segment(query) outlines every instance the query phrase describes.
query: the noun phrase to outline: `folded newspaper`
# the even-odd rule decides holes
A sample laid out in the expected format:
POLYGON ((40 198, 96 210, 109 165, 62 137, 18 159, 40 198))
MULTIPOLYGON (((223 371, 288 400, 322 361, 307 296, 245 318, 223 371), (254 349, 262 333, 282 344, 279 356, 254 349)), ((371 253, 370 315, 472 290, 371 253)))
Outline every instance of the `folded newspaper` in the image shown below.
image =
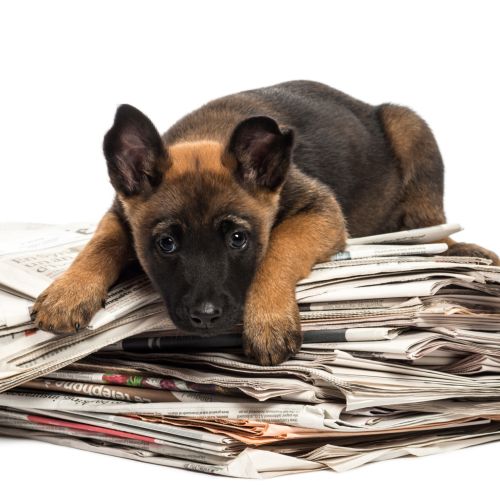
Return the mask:
POLYGON ((35 329, 30 316, 35 297, 67 268, 95 230, 90 224, 64 226, 0 224, 0 434, 43 441, 142 461, 221 475, 258 478, 323 469, 343 471, 371 462, 409 455, 420 456, 500 440, 500 269, 486 259, 442 256, 448 246, 436 242, 462 229, 452 224, 350 240, 345 251, 320 264, 295 288, 305 338, 301 351, 279 366, 260 366, 243 357, 240 326, 225 334, 204 338, 179 333, 168 317, 164 305, 143 274, 128 276, 111 289, 104 309, 95 315, 88 328, 76 334, 62 335, 35 329))

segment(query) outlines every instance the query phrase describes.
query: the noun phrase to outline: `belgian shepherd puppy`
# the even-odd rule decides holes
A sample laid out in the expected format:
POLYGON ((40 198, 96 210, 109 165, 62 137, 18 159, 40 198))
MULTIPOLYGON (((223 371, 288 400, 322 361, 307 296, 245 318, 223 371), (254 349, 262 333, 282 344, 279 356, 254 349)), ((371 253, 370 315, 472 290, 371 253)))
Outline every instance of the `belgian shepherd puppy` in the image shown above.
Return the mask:
MULTIPOLYGON (((322 84, 308 81, 293 81, 215 99, 179 120, 162 137, 148 118, 129 104, 118 107, 113 125, 104 138, 104 154, 116 196, 112 207, 103 217, 94 236, 67 271, 40 295, 34 307, 37 327, 66 334, 84 328, 101 306, 108 290, 128 263, 137 259, 164 300, 173 322, 183 331, 210 334, 220 333, 243 319, 244 352, 261 364, 278 364, 299 350, 302 338, 294 290, 297 281, 309 274, 312 266, 344 248, 348 232, 353 237, 435 225, 446 222, 443 207, 443 163, 435 140, 427 124, 410 109, 390 104, 372 106, 322 84)), ((496 255, 478 246, 449 241, 449 255, 475 255, 499 261, 496 255)))

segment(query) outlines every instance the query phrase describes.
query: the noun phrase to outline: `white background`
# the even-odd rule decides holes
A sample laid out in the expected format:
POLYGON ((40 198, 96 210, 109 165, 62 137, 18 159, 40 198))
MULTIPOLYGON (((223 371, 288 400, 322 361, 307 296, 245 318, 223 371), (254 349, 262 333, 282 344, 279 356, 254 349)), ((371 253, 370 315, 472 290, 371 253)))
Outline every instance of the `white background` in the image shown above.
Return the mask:
MULTIPOLYGON (((499 221, 499 152, 500 80, 498 63, 500 39, 495 2, 479 1, 358 2, 254 0, 250 2, 201 1, 155 2, 148 1, 46 2, 3 2, 0 7, 0 166, 0 221, 60 222, 98 220, 113 200, 101 151, 102 136, 111 124, 116 105, 127 101, 145 111, 162 131, 186 113, 210 99, 233 92, 294 79, 319 80, 373 104, 390 101, 412 107, 426 119, 437 137, 446 165, 446 206, 448 219, 466 227, 463 238, 500 251, 499 221)), ((121 498, 222 495, 242 498, 267 494, 298 498, 307 495, 391 498, 435 498, 439 493, 457 499, 497 490, 499 443, 421 459, 401 459, 367 466, 348 473, 319 472, 263 481, 225 479, 128 461, 39 443, 0 440, 0 461, 2 497, 9 491, 45 498, 83 498, 86 488, 100 498, 111 495, 121 498)))

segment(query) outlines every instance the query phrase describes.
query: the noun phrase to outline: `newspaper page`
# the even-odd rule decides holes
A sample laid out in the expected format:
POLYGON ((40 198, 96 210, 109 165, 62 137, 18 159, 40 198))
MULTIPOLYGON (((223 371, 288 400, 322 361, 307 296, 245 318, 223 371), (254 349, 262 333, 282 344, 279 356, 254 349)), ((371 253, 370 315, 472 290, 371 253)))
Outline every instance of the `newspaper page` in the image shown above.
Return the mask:
POLYGON ((418 229, 407 230, 396 232, 349 239, 347 244, 351 245, 380 244, 384 243, 395 244, 409 244, 407 243, 420 244, 437 242, 446 238, 452 234, 459 232, 463 229, 459 224, 450 223, 418 229))

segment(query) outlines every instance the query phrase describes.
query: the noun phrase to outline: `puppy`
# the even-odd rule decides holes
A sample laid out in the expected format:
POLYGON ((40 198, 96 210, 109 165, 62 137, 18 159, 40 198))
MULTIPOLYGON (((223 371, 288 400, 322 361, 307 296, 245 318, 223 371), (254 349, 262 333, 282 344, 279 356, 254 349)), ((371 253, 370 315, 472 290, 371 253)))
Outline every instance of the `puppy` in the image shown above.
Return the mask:
MULTIPOLYGON (((84 328, 103 303, 108 290, 128 264, 136 258, 163 299, 173 321, 181 331, 212 334, 224 331, 243 319, 243 339, 245 354, 263 365, 278 364, 298 351, 303 341, 294 290, 297 281, 308 275, 313 265, 344 249, 348 232, 352 237, 444 224, 443 195, 443 163, 435 140, 427 124, 410 109, 390 104, 372 106, 322 84, 308 81, 295 81, 243 92, 214 100, 182 118, 161 137, 149 118, 130 105, 119 106, 112 128, 106 134, 103 147, 111 183, 117 193, 113 205, 101 220, 93 237, 68 270, 41 294, 34 307, 37 327, 66 334, 84 328)), ((498 256, 480 247, 448 240, 450 255, 474 255, 498 261, 498 256)))

